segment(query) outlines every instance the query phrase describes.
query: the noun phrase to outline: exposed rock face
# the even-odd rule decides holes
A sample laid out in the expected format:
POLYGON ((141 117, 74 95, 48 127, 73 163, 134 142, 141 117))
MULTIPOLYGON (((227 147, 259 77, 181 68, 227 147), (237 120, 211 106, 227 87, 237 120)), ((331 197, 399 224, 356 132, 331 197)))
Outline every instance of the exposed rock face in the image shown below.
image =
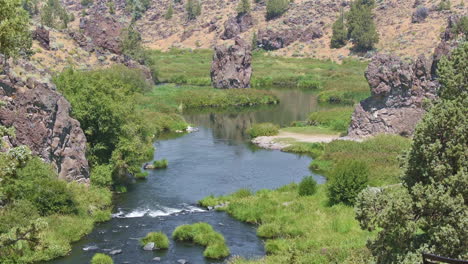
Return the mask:
POLYGON ((48 50, 50 49, 50 42, 49 35, 49 31, 43 27, 40 27, 38 26, 32 34, 33 39, 37 40, 42 47, 48 50))
POLYGON ((441 41, 435 50, 433 56, 433 60, 431 68, 431 73, 435 78, 438 63, 442 57, 450 55, 451 51, 457 46, 457 42, 455 41, 456 37, 455 33, 453 31, 455 25, 459 22, 460 18, 456 16, 452 16, 448 18, 448 24, 445 31, 441 35, 441 41))
POLYGON ((0 110, 0 124, 8 127, 13 126, 16 131, 16 137, 8 139, 11 146, 26 145, 36 154, 46 161, 53 164, 56 168, 60 178, 69 181, 88 182, 89 172, 88 162, 85 157, 86 139, 78 121, 70 117, 70 105, 63 96, 59 94, 51 83, 38 81, 31 77, 25 81, 8 73, 8 66, 3 65, 6 74, 0 75, 0 100, 7 103, 0 110))
POLYGON ((246 31, 251 28, 254 24, 253 16, 249 13, 246 14, 242 14, 234 17, 229 18, 225 23, 224 26, 225 30, 221 38, 227 40, 225 39, 230 39, 235 37, 239 34, 246 31))
POLYGON ((369 65, 365 75, 371 88, 371 96, 360 103, 355 109, 348 132, 349 137, 363 137, 381 133, 385 133, 405 135, 411 135, 417 123, 422 117, 425 112, 422 106, 424 99, 428 98, 432 99, 436 97, 436 92, 437 84, 431 80, 429 64, 424 56, 420 56, 415 63, 410 64, 403 61, 397 56, 379 54, 375 56, 369 65))
POLYGON ((278 31, 274 31, 269 29, 265 30, 259 30, 257 36, 257 45, 262 48, 266 50, 275 50, 283 48, 288 46, 297 40, 304 42, 309 42, 315 39, 321 38, 324 34, 321 28, 317 25, 313 25, 308 27, 304 30, 291 29, 287 29, 278 31))
POLYGON ((229 47, 223 46, 225 45, 216 46, 211 69, 211 79, 212 83, 215 88, 246 88, 250 87, 250 81, 252 72, 251 63, 252 61, 251 46, 239 37, 235 38, 235 45, 229 47))
POLYGON ((92 39, 94 45, 108 50, 114 53, 118 54, 122 54, 122 49, 120 41, 121 31, 122 33, 123 26, 119 23, 111 16, 104 16, 101 14, 95 14, 80 19, 80 29, 83 30, 84 35, 85 35, 92 39))
POLYGON ((301 35, 300 40, 304 42, 308 42, 315 39, 321 38, 324 34, 322 30, 319 26, 310 26, 303 31, 301 35))

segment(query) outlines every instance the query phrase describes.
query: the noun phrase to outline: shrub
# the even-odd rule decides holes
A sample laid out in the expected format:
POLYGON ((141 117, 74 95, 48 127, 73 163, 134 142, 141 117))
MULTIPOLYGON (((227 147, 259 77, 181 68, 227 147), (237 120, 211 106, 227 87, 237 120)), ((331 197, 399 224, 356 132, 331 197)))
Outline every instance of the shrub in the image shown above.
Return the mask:
POLYGON ((344 21, 344 15, 342 12, 339 17, 334 23, 332 27, 332 35, 331 42, 330 44, 331 48, 340 48, 346 45, 347 39, 347 30, 344 21))
POLYGON ((241 0, 238 5, 237 10, 238 15, 245 14, 249 13, 251 11, 250 0, 241 0))
POLYGON ((90 180, 91 178, 91 184, 102 187, 108 187, 112 185, 112 166, 110 165, 104 164, 106 165, 98 165, 92 168, 91 173, 90 180))
POLYGON ((374 3, 373 1, 361 0, 357 0, 351 4, 351 8, 347 15, 348 38, 351 39, 354 45, 354 49, 360 51, 365 51, 373 49, 375 44, 378 42, 379 38, 374 21, 373 22, 372 10, 374 3))
POLYGON ((312 176, 306 176, 308 177, 304 177, 300 183, 298 189, 298 194, 301 196, 309 196, 315 194, 317 189, 317 183, 312 176))
POLYGON ((156 169, 160 169, 167 168, 168 166, 168 161, 165 159, 161 159, 163 160, 157 160, 153 162, 153 168, 156 169))
POLYGON ((368 180, 369 170, 367 164, 363 162, 351 160, 352 161, 342 161, 337 164, 335 169, 332 172, 331 178, 328 184, 328 197, 331 204, 343 203, 349 205, 353 205, 358 194, 367 186, 368 180))
POLYGON ((186 9, 189 21, 190 20, 192 20, 199 16, 201 13, 201 4, 200 0, 188 0, 186 5, 186 9))
POLYGON ((149 174, 148 172, 139 172, 137 173, 136 173, 134 177, 137 179, 146 179, 149 174))
POLYGON ((144 238, 140 240, 140 244, 141 246, 145 246, 147 244, 152 242, 154 243, 156 248, 162 249, 166 249, 169 248, 169 240, 167 236, 164 233, 160 232, 150 232, 144 238))
POLYGON ((415 11, 412 16, 412 23, 420 23, 424 21, 427 17, 429 13, 429 9, 423 6, 419 6, 415 11))
POLYGON ((168 20, 172 18, 173 14, 173 7, 171 3, 170 5, 164 16, 165 19, 168 20))
POLYGON ((93 257, 91 261, 91 264, 112 264, 114 263, 111 257, 107 255, 100 253, 96 253, 93 257))
POLYGON ((175 240, 184 241, 191 241, 206 247, 204 252, 204 256, 208 258, 219 259, 225 257, 227 257, 230 253, 229 249, 226 244, 223 236, 212 228, 212 226, 206 223, 201 222, 190 225, 186 225, 178 226, 173 232, 172 236, 175 240))
POLYGON ((451 5, 450 0, 441 0, 438 6, 437 5, 437 10, 440 11, 449 10, 451 9, 451 5))
POLYGON ((267 8, 266 18, 269 20, 269 19, 273 19, 280 16, 287 11, 287 10, 289 6, 289 0, 268 0, 266 8, 267 8))
POLYGON ((279 126, 271 123, 257 123, 259 124, 255 124, 250 128, 249 128, 247 132, 250 136, 252 138, 258 137, 261 136, 274 136, 278 134, 279 132, 279 126))

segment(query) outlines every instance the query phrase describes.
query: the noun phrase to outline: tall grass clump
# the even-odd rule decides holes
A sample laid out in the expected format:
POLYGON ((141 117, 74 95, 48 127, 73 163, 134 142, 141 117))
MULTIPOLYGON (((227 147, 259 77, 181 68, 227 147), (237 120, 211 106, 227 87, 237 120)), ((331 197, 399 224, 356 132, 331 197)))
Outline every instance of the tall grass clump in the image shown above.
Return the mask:
POLYGON ((175 240, 182 241, 190 241, 201 245, 206 247, 204 252, 204 256, 208 258, 217 259, 223 258, 229 256, 230 252, 226 244, 223 236, 219 233, 214 230, 211 225, 203 222, 199 222, 191 225, 186 225, 178 226, 173 232, 172 236, 175 240))
POLYGON ((339 132, 346 132, 348 128, 351 118, 352 112, 354 111, 353 107, 338 107, 312 112, 309 116, 308 121, 310 125, 317 126, 327 127, 339 132))
POLYGON ((257 123, 259 124, 255 124, 250 128, 249 128, 247 132, 250 136, 252 138, 258 137, 261 136, 274 136, 278 134, 279 132, 279 126, 271 123, 257 123))
POLYGON ((91 264, 112 264, 114 263, 111 257, 107 255, 100 253, 96 253, 93 257, 91 261, 91 264))
POLYGON ((153 169, 164 169, 168 167, 168 163, 167 159, 164 159, 160 160, 155 160, 153 163, 153 169))
POLYGON ((145 237, 140 240, 140 245, 143 246, 144 246, 149 243, 154 243, 155 247, 161 249, 168 249, 169 247, 169 240, 167 236, 164 233, 160 232, 149 232, 145 237))
POLYGON ((299 184, 298 190, 298 194, 301 196, 308 196, 313 195, 316 193, 317 189, 317 183, 312 176, 305 176, 299 184))

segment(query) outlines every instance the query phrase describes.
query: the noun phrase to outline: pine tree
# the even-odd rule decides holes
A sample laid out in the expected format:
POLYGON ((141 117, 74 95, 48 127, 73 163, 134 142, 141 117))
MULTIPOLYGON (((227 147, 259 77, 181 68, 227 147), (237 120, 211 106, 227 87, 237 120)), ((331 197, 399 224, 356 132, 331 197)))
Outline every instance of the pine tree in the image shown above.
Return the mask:
POLYGON ((195 18, 201 14, 201 2, 198 0, 188 0, 186 6, 186 10, 188 15, 188 19, 191 20, 195 19, 195 18))
POLYGON ((238 15, 240 15, 250 13, 251 9, 251 7, 250 0, 241 0, 238 5, 237 10, 238 15))
POLYGON ((267 3, 267 10, 266 17, 269 21, 269 19, 273 19, 280 16, 288 10, 289 4, 289 0, 268 0, 267 3))
POLYGON ((347 16, 348 39, 351 39, 354 45, 354 49, 361 51, 365 51, 373 49, 375 44, 378 42, 379 38, 376 28, 375 24, 372 17, 372 9, 376 3, 374 1, 366 0, 358 0, 353 2, 347 16))
POLYGON ((341 13, 339 17, 335 22, 332 27, 332 29, 331 48, 340 48, 346 45, 347 39, 347 32, 345 24, 343 10, 341 10, 341 13))

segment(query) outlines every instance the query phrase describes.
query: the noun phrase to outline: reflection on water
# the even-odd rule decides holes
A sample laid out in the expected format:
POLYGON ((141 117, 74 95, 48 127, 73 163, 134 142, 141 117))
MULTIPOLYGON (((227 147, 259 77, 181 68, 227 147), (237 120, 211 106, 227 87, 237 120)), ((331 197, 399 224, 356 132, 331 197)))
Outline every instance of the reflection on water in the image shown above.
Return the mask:
POLYGON ((318 109, 317 96, 313 93, 298 89, 270 89, 280 100, 281 104, 246 108, 230 108, 220 112, 216 109, 208 109, 187 111, 184 115, 188 123, 211 128, 215 138, 221 138, 233 140, 237 142, 245 141, 248 136, 244 132, 255 123, 270 122, 284 126, 288 126, 294 121, 306 120, 309 113, 318 109))

